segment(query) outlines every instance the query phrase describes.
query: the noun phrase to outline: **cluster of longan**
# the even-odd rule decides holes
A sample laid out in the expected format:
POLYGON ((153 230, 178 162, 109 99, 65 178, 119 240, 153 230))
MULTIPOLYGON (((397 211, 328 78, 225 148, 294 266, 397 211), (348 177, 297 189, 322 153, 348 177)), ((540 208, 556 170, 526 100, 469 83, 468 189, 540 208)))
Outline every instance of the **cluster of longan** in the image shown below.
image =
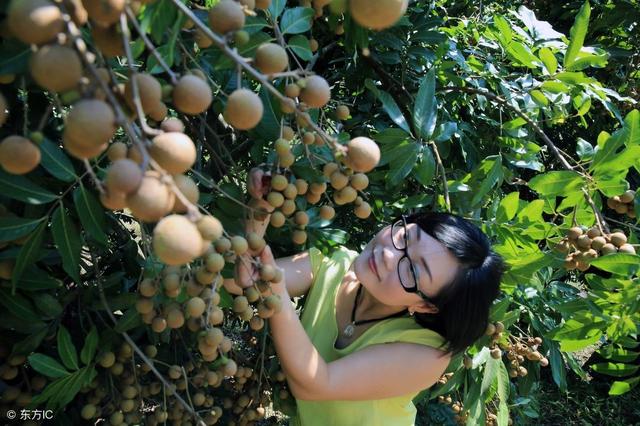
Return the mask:
POLYGON ((336 205, 342 205, 354 203, 354 212, 357 217, 364 219, 368 217, 371 213, 371 208, 368 202, 364 201, 361 196, 358 195, 358 191, 362 191, 368 187, 369 183, 368 177, 363 173, 355 173, 351 168, 331 162, 324 165, 323 172, 324 176, 328 179, 330 185, 335 191, 332 198, 336 205))
POLYGON ((629 218, 634 219, 636 218, 636 214, 634 204, 634 200, 636 196, 636 192, 633 190, 629 190, 621 195, 612 197, 607 199, 607 206, 615 211, 620 214, 626 214, 629 218))
POLYGON ((280 282, 282 279, 282 271, 270 265, 260 265, 259 270, 259 279, 252 286, 248 287, 243 290, 243 295, 234 297, 233 310, 243 321, 249 321, 250 328, 255 331, 261 330, 264 326, 264 320, 269 318, 280 311, 282 307, 282 301, 279 295, 272 293, 270 282, 280 282))
POLYGON ((0 409, 4 411, 26 409, 32 401, 33 396, 42 390, 48 383, 48 379, 42 375, 36 374, 32 369, 26 368, 26 359, 25 355, 11 354, 11 349, 4 345, 0 345, 0 378, 6 385, 1 395, 0 404, 0 409))
POLYGON ((269 396, 266 392, 269 388, 268 384, 259 382, 259 373, 250 367, 245 367, 239 366, 235 375, 225 382, 223 386, 229 392, 234 393, 233 397, 229 396, 222 399, 222 408, 233 415, 228 419, 227 424, 232 425, 247 425, 264 418, 266 413, 265 407, 270 404, 269 396))
POLYGON ((501 348, 507 352, 507 357, 509 361, 509 374, 511 378, 527 376, 528 372, 527 369, 522 365, 525 361, 525 359, 532 362, 539 362, 541 367, 546 367, 549 363, 548 359, 541 354, 538 350, 538 348, 542 343, 542 339, 539 337, 529 337, 526 339, 519 339, 512 336, 516 341, 501 344, 501 348))
POLYGON ((309 193, 309 184, 303 179, 296 179, 294 183, 290 182, 284 174, 276 174, 271 178, 270 191, 266 198, 268 203, 275 209, 271 214, 270 221, 270 225, 276 228, 282 227, 286 222, 286 218, 293 216, 293 221, 296 226, 291 236, 295 244, 304 244, 308 238, 305 229, 309 221, 307 213, 303 211, 296 211, 297 208, 295 200, 298 195, 304 195, 309 193))
MULTIPOLYGON (((439 395, 437 398, 438 404, 449 405, 454 414, 454 419, 456 423, 461 424, 465 423, 469 415, 468 411, 464 411, 464 405, 462 401, 456 400, 449 394, 444 395, 439 395)), ((444 375, 438 382, 440 384, 446 384, 448 380, 451 376, 444 375)), ((447 373, 451 375, 454 373, 447 373)))
POLYGON ((585 271, 590 267, 589 263, 594 259, 601 256, 617 253, 617 252, 635 254, 635 249, 632 245, 627 243, 627 236, 621 231, 615 231, 610 234, 602 234, 599 228, 595 227, 588 229, 577 226, 568 229, 566 236, 554 248, 561 253, 567 253, 564 263, 564 269, 571 270, 577 269, 581 271, 585 271))

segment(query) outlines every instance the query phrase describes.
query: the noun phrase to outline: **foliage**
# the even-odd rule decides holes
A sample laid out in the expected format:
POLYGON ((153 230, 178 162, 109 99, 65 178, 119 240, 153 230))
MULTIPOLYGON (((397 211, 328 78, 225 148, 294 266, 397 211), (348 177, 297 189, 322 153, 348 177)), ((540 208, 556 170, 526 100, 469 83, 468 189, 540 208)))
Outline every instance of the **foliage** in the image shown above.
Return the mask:
MULTIPOLYGON (((368 136, 379 145, 381 157, 358 201, 372 206, 369 218, 353 218, 356 205, 337 202, 332 187, 320 203, 335 206, 335 218, 321 218, 318 204, 306 196, 295 197, 295 209, 308 215, 306 227, 288 218, 284 227, 270 226, 265 238, 278 256, 288 255, 315 246, 327 252, 341 243, 360 250, 374 232, 404 211, 422 208, 449 211, 465 216, 481 226, 510 266, 490 319, 505 330, 492 330, 452 364, 439 383, 415 399, 456 402, 460 412, 457 422, 506 424, 510 418, 538 417, 534 405, 524 406, 538 392, 541 359, 548 360, 551 377, 561 391, 569 389, 568 371, 584 379, 588 375, 574 353, 595 346, 602 362, 591 364, 589 373, 612 377, 609 394, 619 396, 638 385, 637 348, 639 257, 629 251, 584 258, 567 233, 578 225, 608 236, 614 223, 637 251, 640 197, 624 206, 609 201, 638 186, 640 167, 640 113, 636 108, 638 80, 638 36, 629 17, 640 7, 636 1, 573 2, 548 8, 541 0, 527 6, 497 1, 478 8, 473 2, 412 2, 405 16, 393 27, 377 33, 358 26, 346 12, 317 14, 308 2, 273 0, 268 9, 248 14, 243 30, 248 42, 228 34, 223 44, 203 45, 203 28, 193 28, 194 17, 207 22, 207 13, 195 2, 184 2, 196 14, 187 19, 177 0, 155 0, 130 11, 129 25, 139 26, 149 41, 133 33, 130 58, 107 58, 88 24, 77 34, 68 21, 64 30, 75 49, 80 36, 90 51, 82 52, 87 76, 78 89, 56 94, 38 87, 29 74, 30 47, 14 39, 3 39, 0 49, 0 90, 8 102, 9 119, 0 130, 3 137, 17 133, 38 142, 42 166, 21 177, 0 169, 0 200, 4 207, 0 225, 2 376, 10 386, 25 389, 24 377, 46 379, 46 386, 24 396, 21 403, 60 409, 59 423, 78 423, 82 406, 102 404, 98 417, 124 410, 132 423, 136 414, 117 406, 123 398, 101 403, 141 378, 135 405, 143 398, 160 411, 197 411, 202 417, 231 419, 272 402, 284 413, 293 409, 268 338, 268 326, 255 331, 233 311, 233 298, 219 285, 223 277, 232 277, 234 254, 214 246, 208 251, 225 253, 226 267, 208 281, 209 296, 225 313, 224 334, 234 346, 205 363, 197 348, 208 321, 156 332, 149 327, 153 318, 140 313, 138 291, 144 281, 158 283, 174 270, 162 265, 152 245, 153 224, 138 220, 129 210, 107 210, 100 199, 110 163, 105 152, 82 162, 64 149, 63 135, 70 108, 79 99, 104 91, 90 70, 94 65, 110 69, 111 104, 122 109, 113 143, 124 142, 130 147, 152 138, 161 120, 140 120, 117 87, 130 81, 131 72, 147 72, 160 80, 169 116, 180 118, 197 147, 196 159, 188 174, 199 187, 198 208, 220 220, 228 237, 244 234, 247 172, 256 165, 292 181, 327 182, 322 166, 343 160, 348 141, 357 136, 368 136), (332 101, 325 107, 288 114, 280 107, 285 86, 304 77, 310 69, 332 85, 332 101), (215 96, 204 114, 183 114, 172 103, 173 73, 186 74, 193 69, 203 73, 215 96), (223 117, 229 94, 241 87, 257 92, 265 111, 258 125, 249 131, 234 130, 223 117), (267 41, 287 47, 290 71, 267 77, 246 62, 267 41), (297 130, 290 148, 296 163, 284 168, 273 146, 287 125, 297 130), (196 410, 182 407, 175 396, 205 388, 207 401, 196 410), (513 362, 511 350, 526 344, 542 357, 513 362), (336 106, 349 105, 350 118, 338 120, 336 106), (304 229, 307 240, 297 245, 290 235, 304 229), (234 359, 248 377, 226 370, 234 359), (175 365, 185 367, 177 378, 166 379, 175 365), (205 380, 208 372, 218 372, 227 380, 205 380), (154 346, 158 355, 146 357, 140 348, 154 346), (167 382, 151 375, 148 358, 167 382), (107 367, 104 358, 117 353, 116 363, 107 367), (311 144, 301 143, 307 132, 315 136, 311 144), (556 250, 564 243, 575 255, 556 250), (249 394, 252 402, 242 405, 241 396, 249 394), (313 123, 305 128, 305 111, 313 123)), ((190 287, 205 261, 197 260, 181 270, 185 281, 174 296, 159 291, 153 298, 154 316, 200 295, 190 287)))

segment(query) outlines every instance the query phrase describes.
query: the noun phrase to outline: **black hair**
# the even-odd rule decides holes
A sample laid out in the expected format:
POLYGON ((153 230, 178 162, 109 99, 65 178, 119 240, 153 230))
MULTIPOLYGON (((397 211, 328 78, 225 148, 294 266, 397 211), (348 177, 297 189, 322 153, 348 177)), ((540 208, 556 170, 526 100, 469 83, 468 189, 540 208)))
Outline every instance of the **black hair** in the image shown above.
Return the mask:
POLYGON ((491 244, 487 236, 475 225, 468 220, 454 214, 434 212, 418 212, 407 216, 407 223, 416 223, 420 229, 444 245, 456 258, 460 265, 457 273, 451 282, 443 286, 437 295, 431 299, 439 311, 434 314, 415 312, 414 317, 417 323, 442 335, 446 339, 447 352, 455 355, 465 350, 484 334, 488 326, 490 306, 500 293, 500 281, 505 269, 505 264, 502 258, 491 249, 491 244))

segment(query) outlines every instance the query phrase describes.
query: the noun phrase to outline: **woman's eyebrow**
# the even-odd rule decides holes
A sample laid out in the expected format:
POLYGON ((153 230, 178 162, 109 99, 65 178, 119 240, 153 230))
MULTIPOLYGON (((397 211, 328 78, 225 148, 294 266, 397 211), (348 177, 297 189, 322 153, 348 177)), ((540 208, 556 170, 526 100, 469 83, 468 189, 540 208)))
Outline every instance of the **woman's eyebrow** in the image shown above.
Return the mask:
MULTIPOLYGON (((432 275, 424 257, 420 256, 420 260, 424 267, 424 268, 429 276, 432 283, 433 280, 432 275)), ((416 226, 417 232, 417 241, 420 242, 422 233, 419 227, 420 226, 416 226)))

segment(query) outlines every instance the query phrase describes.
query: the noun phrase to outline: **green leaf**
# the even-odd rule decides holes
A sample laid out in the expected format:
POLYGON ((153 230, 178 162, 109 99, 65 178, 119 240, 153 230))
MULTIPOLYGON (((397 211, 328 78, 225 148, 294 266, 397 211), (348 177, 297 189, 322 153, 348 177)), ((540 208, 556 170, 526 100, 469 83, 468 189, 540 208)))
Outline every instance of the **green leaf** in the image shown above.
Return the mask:
POLYGON ((15 217, 8 216, 4 217, 0 217, 0 242, 11 241, 15 240, 28 234, 34 230, 46 217, 34 219, 15 217))
POLYGON ((78 179, 71 161, 61 148, 48 139, 45 138, 40 145, 41 157, 41 165, 53 176, 65 182, 71 182, 78 179))
POLYGON ((449 140, 458 130, 458 126, 456 122, 446 122, 437 126, 435 133, 434 131, 433 140, 436 142, 444 142, 449 140))
MULTIPOLYGON (((608 173, 604 175, 598 174, 593 175, 597 187, 602 193, 608 197, 612 197, 621 194, 629 189, 629 185, 625 178, 626 172, 621 172, 617 173, 613 172, 614 173, 608 173)), ((640 147, 638 147, 638 152, 640 155, 640 147)))
POLYGON ((4 41, 0 47, 0 75, 21 74, 28 71, 28 66, 31 53, 30 47, 18 42, 8 42, 4 41))
POLYGON ((545 47, 539 50, 538 55, 547 69, 548 73, 552 75, 556 73, 558 64, 554 54, 550 49, 545 47))
POLYGON ((0 168, 0 186, 2 194, 8 197, 30 204, 45 204, 57 199, 56 195, 33 183, 24 176, 12 175, 0 168))
POLYGON ((519 192, 512 192, 505 197, 501 200, 498 208, 497 213, 496 219, 500 222, 506 222, 512 220, 515 216, 517 212, 519 204, 519 192))
POLYGON ((297 35, 288 40, 288 45, 291 50, 301 59, 305 61, 311 60, 313 56, 313 52, 312 52, 310 47, 309 40, 305 37, 301 35, 297 35))
POLYGON ((29 273, 21 278, 18 282, 17 287, 18 289, 26 291, 36 291, 54 289, 60 288, 62 285, 61 281, 51 276, 46 272, 34 266, 29 268, 29 273))
MULTIPOLYGON (((258 46, 264 43, 272 41, 274 39, 268 34, 262 31, 251 35, 249 42, 239 47, 237 52, 244 57, 253 57, 258 46)), ((225 55, 219 55, 215 63, 214 68, 216 70, 234 68, 235 62, 229 57, 225 55)))
POLYGON ((609 395, 615 396, 617 395, 621 395, 630 391, 640 383, 640 376, 638 376, 633 378, 622 381, 615 381, 611 386, 609 391, 609 395))
POLYGON ((570 70, 578 55, 584 43, 584 40, 587 32, 591 9, 588 0, 586 0, 580 9, 570 30, 570 41, 564 57, 564 67, 568 70, 570 70))
POLYGON ((70 334, 68 330, 64 326, 60 325, 58 330, 57 339, 58 353, 63 363, 68 369, 73 370, 77 370, 79 369, 77 353, 70 334))
POLYGON ((541 90, 542 89, 554 94, 561 93, 569 93, 572 89, 567 85, 559 81, 546 81, 540 85, 541 90))
POLYGON ((365 79, 365 86, 382 102, 384 110, 397 125, 408 133, 411 133, 409 126, 405 118, 394 99, 388 93, 377 88, 371 79, 365 79))
POLYGON ((250 134, 257 138, 262 139, 274 140, 278 138, 280 134, 280 112, 279 103, 268 91, 265 87, 261 87, 258 94, 263 104, 264 110, 262 118, 256 127, 250 131, 250 134))
POLYGON ((602 256, 591 261, 591 265, 605 271, 620 275, 631 276, 635 275, 640 267, 640 256, 626 253, 615 253, 608 255, 602 256))
POLYGON ((30 300, 22 295, 18 294, 13 295, 5 289, 0 289, 0 305, 4 306, 9 312, 24 321, 40 321, 40 316, 36 313, 30 300))
POLYGON ((597 351, 600 355, 607 359, 619 362, 633 362, 640 356, 640 352, 633 351, 620 347, 615 347, 608 345, 597 351))
POLYGON ((547 106, 549 103, 549 101, 545 95, 539 90, 532 90, 530 93, 534 102, 541 106, 547 106))
POLYGON ((543 196, 555 196, 578 190, 583 183, 581 176, 577 172, 571 171, 553 171, 547 173, 538 175, 529 181, 529 187, 543 196))
POLYGON ((588 142, 581 138, 578 138, 577 142, 576 153, 580 158, 582 160, 590 160, 595 153, 593 146, 588 142))
POLYGON ((422 80, 421 80, 413 111, 413 119, 414 125, 419 137, 429 139, 432 135, 436 126, 437 114, 437 101, 435 95, 435 69, 433 66, 422 80))
POLYGON ((389 187, 398 185, 409 173, 416 163, 418 154, 420 148, 418 144, 414 142, 407 143, 409 144, 404 145, 397 150, 398 158, 390 163, 390 169, 387 175, 387 183, 389 187))
POLYGON ((136 310, 137 309, 133 308, 126 311, 118 320, 114 328, 115 331, 120 333, 125 332, 142 324, 142 321, 140 315, 136 310))
POLYGON ((508 404, 510 389, 510 379, 506 368, 502 360, 499 360, 497 376, 497 392, 499 400, 498 414, 498 426, 507 426, 509 418, 509 413, 508 404))
POLYGON ((53 238, 60 252, 63 262, 63 269, 74 279, 76 283, 80 283, 80 255, 82 244, 81 237, 71 219, 65 211, 64 207, 60 205, 53 214, 52 223, 52 230, 53 238))
POLYGON ((58 361, 46 355, 38 353, 34 353, 28 357, 28 361, 32 368, 38 372, 48 377, 57 378, 66 376, 70 374, 58 361))
POLYGON ((247 16, 245 21, 245 25, 242 29, 250 34, 256 33, 269 25, 264 18, 257 16, 247 16))
POLYGON ((30 266, 38 260, 41 249, 44 236, 44 231, 48 224, 48 220, 45 220, 39 225, 37 229, 30 234, 25 243, 20 250, 17 257, 12 276, 12 286, 15 288, 17 284, 20 280, 26 268, 30 266))
POLYGON ((73 196, 74 203, 78 216, 83 227, 89 236, 102 245, 107 245, 108 242, 106 232, 107 228, 104 211, 95 196, 84 187, 81 183, 74 191, 73 196))
POLYGON ((29 354, 39 347, 44 338, 48 333, 49 329, 45 327, 40 330, 32 334, 23 340, 13 345, 12 352, 11 350, 12 355, 27 355, 29 354))
POLYGON ((616 377, 624 377, 628 376, 637 372, 640 366, 621 363, 615 363, 606 362, 602 363, 596 363, 591 366, 592 370, 598 373, 616 377))
POLYGON ((270 16, 274 18, 278 18, 285 8, 286 4, 286 0, 272 0, 272 1, 268 9, 270 16))
POLYGON ((481 393, 485 394, 494 383, 497 379, 497 375, 499 367, 498 364, 502 363, 502 359, 495 359, 492 357, 490 357, 485 364, 484 373, 481 384, 481 393))
POLYGON ((554 381, 562 392, 567 392, 566 370, 562 356, 560 352, 556 343, 552 343, 550 352, 549 359, 550 364, 554 381))
POLYGON ((422 185, 427 186, 431 185, 436 171, 436 162, 430 148, 428 146, 422 148, 422 154, 419 160, 414 169, 414 176, 422 185))
POLYGON ((285 9, 280 21, 280 29, 283 34, 299 34, 310 30, 315 12, 312 8, 298 7, 285 9))
POLYGON ((63 308, 57 298, 50 294, 46 292, 35 292, 30 295, 32 299, 34 304, 40 312, 44 314, 43 318, 50 319, 55 319, 59 317, 63 312, 63 308))
POLYGON ((482 202, 485 197, 498 182, 502 179, 503 175, 501 156, 495 156, 487 157, 482 163, 492 163, 491 169, 488 172, 480 185, 476 190, 473 198, 471 202, 472 206, 475 206, 482 202))
POLYGON ((92 361, 95 355, 99 341, 99 335, 96 327, 94 325, 90 332, 85 339, 84 345, 81 351, 80 358, 83 363, 87 365, 92 361))

